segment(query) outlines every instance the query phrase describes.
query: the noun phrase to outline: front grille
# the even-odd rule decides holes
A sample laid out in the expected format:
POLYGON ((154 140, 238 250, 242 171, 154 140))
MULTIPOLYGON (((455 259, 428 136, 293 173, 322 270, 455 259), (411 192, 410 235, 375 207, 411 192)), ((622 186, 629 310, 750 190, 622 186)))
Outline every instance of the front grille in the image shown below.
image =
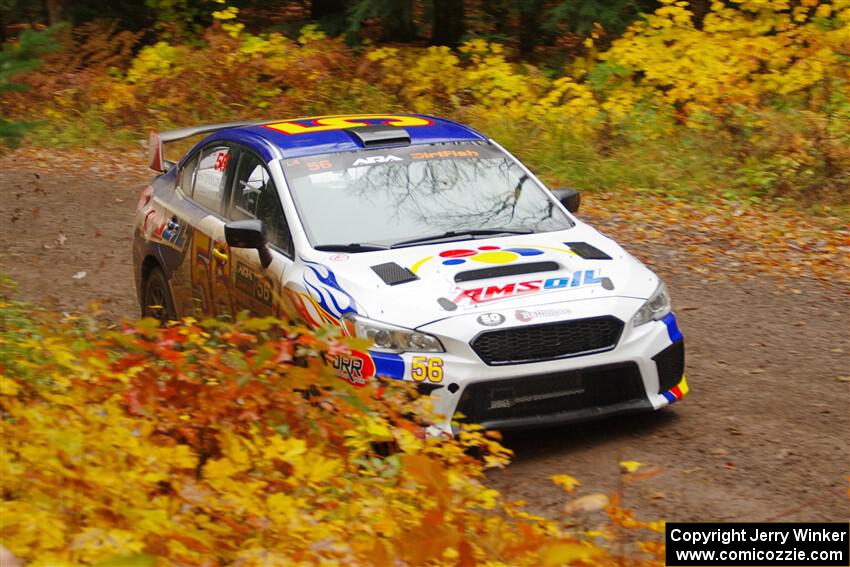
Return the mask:
POLYGON ((487 365, 513 364, 555 359, 594 353, 614 349, 624 326, 623 322, 612 316, 591 318, 556 322, 538 325, 483 332, 472 341, 471 347, 487 365))
POLYGON ((659 394, 669 390, 679 383, 684 373, 684 341, 680 340, 665 349, 652 358, 655 361, 659 380, 659 394))
POLYGON ((464 421, 478 423, 497 420, 538 416, 588 408, 609 406, 615 404, 645 399, 645 392, 638 367, 634 362, 558 373, 473 383, 465 388, 456 410, 464 415, 464 421))

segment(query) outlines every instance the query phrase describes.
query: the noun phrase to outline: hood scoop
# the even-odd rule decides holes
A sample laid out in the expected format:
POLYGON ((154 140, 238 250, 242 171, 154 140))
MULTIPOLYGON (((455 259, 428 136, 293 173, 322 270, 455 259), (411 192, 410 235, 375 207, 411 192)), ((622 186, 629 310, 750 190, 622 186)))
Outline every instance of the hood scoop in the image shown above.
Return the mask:
POLYGON ((611 256, 599 249, 585 242, 564 242, 568 247, 581 258, 591 260, 612 260, 611 256))
POLYGON ((557 271, 562 268, 557 262, 551 261, 541 261, 539 262, 534 262, 495 267, 463 271, 456 273, 453 280, 457 283, 476 280, 511 276, 523 274, 553 271, 557 271))
POLYGON ((390 262, 372 266, 371 269, 383 280, 385 284, 392 286, 418 280, 418 276, 406 268, 394 262, 390 262))

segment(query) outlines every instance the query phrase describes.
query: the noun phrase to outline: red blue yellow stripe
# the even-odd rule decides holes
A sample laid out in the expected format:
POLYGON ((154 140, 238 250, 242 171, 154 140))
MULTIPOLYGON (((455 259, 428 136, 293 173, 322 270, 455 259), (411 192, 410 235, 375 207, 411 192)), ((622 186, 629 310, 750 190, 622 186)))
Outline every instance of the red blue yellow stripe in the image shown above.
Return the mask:
POLYGON ((669 390, 666 391, 662 394, 667 400, 671 404, 684 398, 689 393, 689 388, 685 376, 683 376, 680 382, 675 386, 669 390))

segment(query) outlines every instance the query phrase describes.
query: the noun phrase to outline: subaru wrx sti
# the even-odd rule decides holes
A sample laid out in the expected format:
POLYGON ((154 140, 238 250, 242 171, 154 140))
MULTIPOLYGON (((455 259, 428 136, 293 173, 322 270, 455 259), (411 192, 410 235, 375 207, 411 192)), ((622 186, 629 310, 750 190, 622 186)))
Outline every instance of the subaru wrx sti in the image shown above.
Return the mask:
POLYGON ((342 378, 358 386, 376 377, 417 382, 421 391, 430 395, 447 431, 457 411, 466 419, 496 429, 534 427, 665 407, 686 395, 684 345, 664 282, 616 243, 578 219, 579 193, 569 189, 548 189, 529 169, 493 140, 464 125, 427 115, 358 115, 205 126, 151 135, 151 166, 160 174, 142 194, 136 212, 133 251, 137 291, 143 315, 169 320, 188 315, 232 316, 246 309, 259 316, 271 315, 316 326, 334 325, 344 333, 372 341, 368 351, 332 356, 328 361, 342 378), (163 160, 162 144, 197 135, 207 135, 174 164, 163 160))

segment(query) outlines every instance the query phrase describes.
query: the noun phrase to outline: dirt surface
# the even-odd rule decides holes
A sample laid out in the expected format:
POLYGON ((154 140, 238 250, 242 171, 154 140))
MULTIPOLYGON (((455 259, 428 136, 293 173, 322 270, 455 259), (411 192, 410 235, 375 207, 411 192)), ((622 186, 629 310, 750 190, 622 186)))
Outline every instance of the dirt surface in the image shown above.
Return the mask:
MULTIPOLYGON (((847 486, 850 459, 850 301, 844 288, 828 287, 813 279, 793 279, 780 287, 769 277, 734 281, 706 276, 706 268, 690 269, 689 248, 678 240, 666 242, 663 233, 639 246, 624 239, 620 242, 658 270, 669 284, 687 346, 687 374, 692 393, 683 402, 659 412, 567 427, 506 435, 505 444, 516 452, 513 465, 490 474, 492 483, 512 498, 527 500, 529 511, 560 518, 565 502, 595 492, 620 493, 626 506, 636 508, 639 518, 675 521, 850 520, 847 486), (647 478, 626 483, 617 463, 625 459, 640 462, 647 478), (582 481, 571 497, 549 481, 550 475, 567 473, 582 481)), ((74 312, 99 299, 102 303, 103 316, 113 321, 137 316, 130 254, 132 217, 138 193, 150 177, 138 161, 128 163, 120 158, 53 161, 37 165, 13 153, 0 162, 0 271, 17 281, 20 298, 74 312)), ((577 516, 589 526, 600 520, 600 511, 577 516)), ((599 228, 618 240, 618 226, 608 223, 599 228)))
POLYGON ((65 311, 79 311, 95 300, 101 301, 104 316, 116 321, 123 317, 138 317, 139 310, 134 291, 131 248, 133 215, 140 191, 152 178, 139 162, 124 164, 113 160, 94 164, 95 156, 86 161, 64 165, 59 161, 34 165, 14 154, 0 160, 0 274, 11 276, 17 285, 20 298, 65 311))

